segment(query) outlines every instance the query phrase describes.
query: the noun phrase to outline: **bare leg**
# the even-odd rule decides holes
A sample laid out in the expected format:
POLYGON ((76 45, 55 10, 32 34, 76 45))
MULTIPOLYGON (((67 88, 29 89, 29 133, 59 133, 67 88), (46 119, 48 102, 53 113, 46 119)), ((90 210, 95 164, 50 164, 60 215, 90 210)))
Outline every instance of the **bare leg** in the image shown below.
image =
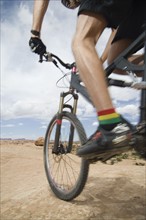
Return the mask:
POLYGON ((73 42, 73 51, 79 72, 82 79, 87 89, 95 107, 98 113, 98 118, 100 126, 100 132, 99 130, 82 146, 77 149, 77 155, 86 159, 90 159, 95 158, 99 159, 106 160, 112 156, 125 151, 130 147, 129 145, 131 137, 131 133, 129 127, 122 122, 119 114, 115 112, 108 90, 105 78, 105 74, 103 68, 102 63, 96 51, 95 46, 102 32, 106 26, 106 22, 104 18, 100 15, 94 15, 89 13, 87 14, 81 14, 78 19, 76 33, 73 42), (106 136, 106 141, 104 140, 106 136))
POLYGON ((74 36, 72 47, 75 58, 80 75, 87 89, 97 111, 101 111, 101 110, 113 108, 112 102, 108 91, 106 82, 105 78, 105 74, 103 68, 102 63, 99 57, 95 48, 95 46, 101 34, 106 26, 106 21, 101 15, 97 15, 91 14, 87 13, 89 14, 83 14, 79 15, 75 37, 74 36))
MULTIPOLYGON (((111 45, 108 55, 108 63, 111 64, 118 55, 132 43, 132 40, 128 39, 122 39, 117 41, 112 44, 111 45)), ((143 54, 139 54, 141 55, 134 55, 128 58, 129 61, 135 64, 143 64, 143 62, 142 62, 144 57, 143 54)), ((118 74, 128 74, 124 71, 120 70, 115 70, 114 72, 118 74)), ((142 73, 137 73, 138 76, 142 76, 142 73)))

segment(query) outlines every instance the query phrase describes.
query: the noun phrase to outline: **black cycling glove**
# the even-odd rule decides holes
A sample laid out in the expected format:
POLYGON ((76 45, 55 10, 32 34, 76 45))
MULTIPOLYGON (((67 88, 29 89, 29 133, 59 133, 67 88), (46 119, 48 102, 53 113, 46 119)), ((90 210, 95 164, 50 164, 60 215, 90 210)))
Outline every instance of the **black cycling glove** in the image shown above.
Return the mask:
POLYGON ((32 51, 33 52, 39 55, 44 55, 42 54, 46 53, 46 47, 41 40, 41 39, 35 37, 31 37, 29 41, 29 45, 32 51))

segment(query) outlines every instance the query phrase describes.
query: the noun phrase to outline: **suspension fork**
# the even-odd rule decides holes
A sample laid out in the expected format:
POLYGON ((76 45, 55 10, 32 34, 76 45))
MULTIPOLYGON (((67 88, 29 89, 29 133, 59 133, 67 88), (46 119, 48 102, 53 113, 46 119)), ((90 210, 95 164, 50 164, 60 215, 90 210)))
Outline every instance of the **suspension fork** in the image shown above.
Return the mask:
POLYGON ((60 95, 59 110, 57 115, 56 124, 57 124, 56 129, 54 144, 53 150, 52 152, 56 154, 63 153, 67 153, 71 151, 73 142, 74 132, 74 127, 71 123, 70 128, 70 132, 69 136, 68 145, 66 151, 63 152, 63 148, 61 151, 61 147, 62 145, 60 140, 61 130, 62 120, 63 114, 63 110, 66 108, 70 110, 72 114, 76 114, 78 99, 78 95, 73 92, 75 91, 71 89, 67 92, 62 92, 60 95), (72 95, 73 99, 73 104, 71 105, 65 103, 65 97, 69 95, 72 95))

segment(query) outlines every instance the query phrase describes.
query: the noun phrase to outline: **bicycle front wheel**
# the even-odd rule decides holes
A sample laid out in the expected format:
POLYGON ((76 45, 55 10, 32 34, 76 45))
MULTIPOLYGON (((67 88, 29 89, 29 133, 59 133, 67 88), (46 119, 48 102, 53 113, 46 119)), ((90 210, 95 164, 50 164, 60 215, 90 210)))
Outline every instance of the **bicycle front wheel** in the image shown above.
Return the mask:
POLYGON ((76 151, 78 147, 82 145, 86 140, 86 135, 84 129, 82 125, 75 115, 71 113, 67 112, 62 112, 61 117, 59 131, 58 130, 58 115, 55 115, 51 121, 48 127, 45 138, 44 151, 44 162, 46 175, 50 186, 55 195, 62 200, 69 201, 73 199, 79 195, 83 189, 85 185, 88 175, 89 165, 88 161, 80 158, 76 155, 76 151), (57 149, 54 153, 54 147, 57 140, 57 149))

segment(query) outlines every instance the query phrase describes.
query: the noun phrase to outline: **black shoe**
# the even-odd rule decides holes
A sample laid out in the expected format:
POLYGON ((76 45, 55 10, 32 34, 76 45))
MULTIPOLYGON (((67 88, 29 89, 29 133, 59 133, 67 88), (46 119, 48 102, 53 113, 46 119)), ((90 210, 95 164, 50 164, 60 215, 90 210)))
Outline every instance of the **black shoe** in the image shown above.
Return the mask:
POLYGON ((77 154, 79 157, 83 157, 85 159, 90 159, 97 158, 102 160, 103 161, 104 161, 115 155, 119 154, 128 150, 132 148, 132 146, 136 141, 136 139, 132 137, 131 131, 127 124, 121 123, 120 122, 112 131, 108 131, 101 129, 103 128, 99 128, 96 133, 94 133, 84 145, 78 148, 77 153, 77 154))

